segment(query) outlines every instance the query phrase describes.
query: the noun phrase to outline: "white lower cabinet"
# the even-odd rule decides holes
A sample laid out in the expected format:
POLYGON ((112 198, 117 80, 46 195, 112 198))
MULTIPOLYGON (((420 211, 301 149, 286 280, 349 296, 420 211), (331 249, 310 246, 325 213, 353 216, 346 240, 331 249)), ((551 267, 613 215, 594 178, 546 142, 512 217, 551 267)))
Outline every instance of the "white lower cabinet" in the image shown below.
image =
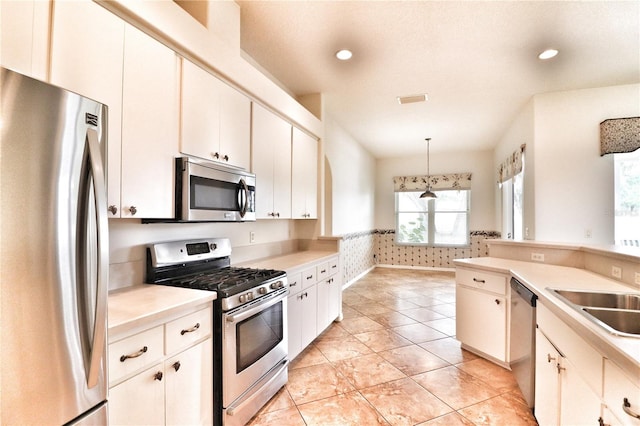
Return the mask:
POLYGON ((477 271, 458 268, 456 272, 456 337, 467 348, 487 356, 494 360, 504 364, 508 362, 508 352, 507 340, 509 299, 506 276, 477 271))
POLYGON ((536 340, 535 357, 536 361, 535 370, 535 417, 540 425, 557 425, 559 422, 560 386, 560 382, 558 370, 561 357, 560 353, 556 349, 540 331, 536 328, 536 340))
POLYGON ((212 310, 210 306, 137 333, 123 336, 109 344, 109 425, 211 425, 213 420, 213 378, 212 310))
POLYGON ((640 388, 640 371, 637 371, 634 378, 626 374, 616 364, 605 358, 604 367, 604 403, 603 418, 605 424, 619 424, 632 426, 636 426, 640 425, 640 388))
POLYGON ((336 256, 320 263, 304 265, 302 270, 287 271, 290 293, 288 300, 288 345, 289 359, 292 360, 301 352, 321 333, 335 320, 341 316, 341 283, 338 257, 336 256))

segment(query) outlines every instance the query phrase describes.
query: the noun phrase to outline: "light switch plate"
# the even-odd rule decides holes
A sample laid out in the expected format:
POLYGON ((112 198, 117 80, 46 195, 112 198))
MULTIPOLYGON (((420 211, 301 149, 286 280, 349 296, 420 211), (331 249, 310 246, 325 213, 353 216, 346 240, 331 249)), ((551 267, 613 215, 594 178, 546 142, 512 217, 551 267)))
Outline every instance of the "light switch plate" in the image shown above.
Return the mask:
POLYGON ((622 275, 622 268, 617 266, 612 266, 611 269, 611 274, 614 278, 621 279, 622 275))

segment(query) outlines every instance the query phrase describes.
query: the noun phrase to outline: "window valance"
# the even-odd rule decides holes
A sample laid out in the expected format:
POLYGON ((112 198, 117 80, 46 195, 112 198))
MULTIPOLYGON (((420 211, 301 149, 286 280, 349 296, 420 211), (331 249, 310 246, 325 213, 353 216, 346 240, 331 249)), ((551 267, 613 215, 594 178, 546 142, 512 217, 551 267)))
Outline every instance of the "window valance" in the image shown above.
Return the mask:
POLYGON ((629 118, 607 119, 600 123, 600 134, 601 156, 613 153, 625 153, 632 152, 640 148, 640 117, 633 117, 629 118))
POLYGON ((523 170, 523 154, 525 150, 526 145, 522 144, 520 148, 514 152, 504 161, 500 165, 498 171, 498 183, 504 182, 518 174, 523 170))
POLYGON ((420 176, 401 176, 393 177, 394 185, 394 191, 397 192, 422 191, 427 187, 427 178, 429 178, 429 182, 433 190, 444 190, 457 189, 462 190, 471 189, 471 173, 461 173, 457 174, 450 174, 432 175, 428 176, 424 175, 420 176))

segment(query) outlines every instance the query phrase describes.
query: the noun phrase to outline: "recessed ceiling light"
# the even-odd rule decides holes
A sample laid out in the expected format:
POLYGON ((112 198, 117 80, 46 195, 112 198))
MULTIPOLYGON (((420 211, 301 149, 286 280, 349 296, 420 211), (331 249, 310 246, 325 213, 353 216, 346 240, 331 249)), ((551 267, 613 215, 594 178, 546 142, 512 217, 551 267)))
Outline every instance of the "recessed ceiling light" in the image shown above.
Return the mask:
POLYGON ((555 57, 558 53, 558 50, 554 49, 547 49, 538 55, 539 59, 545 60, 548 59, 555 57))
POLYGON ((423 102, 428 100, 428 95, 426 94, 420 94, 418 95, 413 95, 401 97, 399 96, 397 97, 397 101, 401 104, 406 104, 410 103, 423 102))
POLYGON ((350 50, 346 49, 342 49, 337 52, 336 51, 335 57, 336 55, 337 59, 344 61, 348 60, 352 58, 353 54, 350 50))

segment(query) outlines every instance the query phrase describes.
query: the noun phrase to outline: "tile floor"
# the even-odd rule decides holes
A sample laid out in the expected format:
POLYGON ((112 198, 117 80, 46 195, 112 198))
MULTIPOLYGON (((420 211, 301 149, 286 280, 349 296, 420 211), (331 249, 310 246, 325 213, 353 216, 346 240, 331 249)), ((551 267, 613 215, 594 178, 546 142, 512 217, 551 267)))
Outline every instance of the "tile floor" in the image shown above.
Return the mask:
POLYGON ((536 424, 510 372, 463 349, 455 338, 455 284, 454 273, 377 268, 343 291, 343 322, 334 323, 290 364, 288 384, 251 420, 250 425, 341 425, 532 425, 536 424))

